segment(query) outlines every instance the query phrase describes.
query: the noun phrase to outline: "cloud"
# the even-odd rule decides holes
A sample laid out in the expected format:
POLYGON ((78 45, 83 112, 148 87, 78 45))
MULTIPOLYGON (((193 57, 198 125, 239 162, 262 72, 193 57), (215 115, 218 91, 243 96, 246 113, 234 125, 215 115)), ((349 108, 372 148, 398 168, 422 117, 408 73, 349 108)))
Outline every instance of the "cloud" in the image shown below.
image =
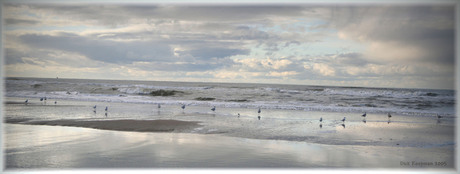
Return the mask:
POLYGON ((454 16, 454 6, 448 5, 415 5, 411 6, 385 6, 381 7, 371 6, 348 6, 341 8, 337 8, 333 10, 333 17, 328 25, 337 29, 339 38, 352 40, 371 45, 365 54, 370 59, 389 62, 394 61, 400 61, 411 62, 418 61, 449 64, 452 64, 454 60, 454 30, 453 26, 454 16))
MULTIPOLYGON (((28 70, 19 71, 13 68, 49 67, 40 69, 46 71, 56 70, 58 66, 66 67, 72 70, 72 75, 76 75, 79 70, 107 71, 128 79, 132 76, 143 79, 170 79, 226 81, 235 82, 263 82, 309 84, 350 85, 360 86, 379 85, 423 85, 432 86, 421 77, 430 77, 443 76, 446 88, 453 86, 453 80, 454 42, 454 21, 455 7, 448 5, 364 5, 290 4, 265 5, 259 4, 229 5, 203 4, 198 5, 168 4, 47 4, 5 3, 5 57, 8 70, 17 74, 28 70)), ((435 82, 442 81, 428 78, 435 82)))
POLYGON ((39 24, 40 22, 36 20, 23 19, 13 18, 6 18, 5 20, 5 24, 8 25, 32 25, 39 24))
POLYGON ((137 42, 125 43, 103 40, 98 40, 80 36, 78 35, 67 33, 62 33, 56 36, 48 35, 27 34, 19 37, 20 41, 24 44, 36 48, 67 51, 84 55, 89 58, 95 60, 112 63, 131 63, 135 61, 143 61, 156 60, 169 61, 172 55, 172 50, 168 45, 156 42, 137 42))
POLYGON ((205 59, 207 60, 213 58, 222 58, 237 55, 246 55, 250 53, 249 49, 236 49, 226 48, 210 47, 206 47, 204 48, 199 48, 187 51, 182 51, 179 53, 185 54, 189 54, 193 56, 194 57, 201 59, 205 59))
POLYGON ((293 71, 285 71, 281 72, 271 71, 266 75, 276 77, 286 77, 293 76, 299 74, 299 72, 293 71))
POLYGON ((313 63, 313 70, 324 76, 334 76, 336 71, 333 68, 326 64, 319 63, 315 63, 314 65, 313 63))

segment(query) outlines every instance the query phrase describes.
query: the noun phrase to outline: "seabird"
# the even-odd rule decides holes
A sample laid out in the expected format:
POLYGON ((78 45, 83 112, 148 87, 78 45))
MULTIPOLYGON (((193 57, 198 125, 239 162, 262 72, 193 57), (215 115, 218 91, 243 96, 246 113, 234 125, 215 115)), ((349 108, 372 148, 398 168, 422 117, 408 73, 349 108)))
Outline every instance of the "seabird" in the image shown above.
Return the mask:
POLYGON ((388 118, 391 118, 392 117, 390 113, 388 113, 388 118))
POLYGON ((362 116, 362 117, 366 117, 367 113, 366 115, 366 111, 362 116))
POLYGON ((97 106, 95 105, 94 104, 93 109, 96 109, 97 106))
POLYGON ((319 121, 322 122, 323 118, 322 120, 322 116, 319 121))
POLYGON ((40 98, 40 101, 43 101, 44 98, 42 98, 44 97, 40 98))
POLYGON ((185 105, 182 105, 181 109, 182 107, 183 111, 185 109, 185 105))
POLYGON ((57 101, 55 101, 54 103, 56 106, 57 102, 57 101))
POLYGON ((28 104, 28 99, 26 99, 25 104, 28 104))
POLYGON ((341 121, 345 122, 346 118, 345 116, 341 121))
POLYGON ((216 107, 215 106, 210 110, 215 111, 216 109, 216 107))
POLYGON ((260 115, 261 111, 260 107, 259 106, 258 112, 260 115))
POLYGON ((108 111, 108 106, 106 106, 105 111, 108 111))

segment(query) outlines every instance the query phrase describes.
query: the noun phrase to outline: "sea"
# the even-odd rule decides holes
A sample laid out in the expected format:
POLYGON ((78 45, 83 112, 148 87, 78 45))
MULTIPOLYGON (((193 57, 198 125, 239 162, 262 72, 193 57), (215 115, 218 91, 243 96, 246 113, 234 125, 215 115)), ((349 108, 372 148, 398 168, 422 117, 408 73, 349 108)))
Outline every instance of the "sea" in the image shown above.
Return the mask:
POLYGON ((158 81, 108 80, 37 78, 5 78, 5 84, 6 92, 3 96, 37 100, 46 97, 48 101, 61 100, 90 101, 99 102, 130 103, 159 105, 180 105, 225 108, 252 108, 288 110, 313 111, 351 113, 362 113, 393 114, 409 116, 432 117, 440 116, 449 118, 455 117, 455 90, 426 89, 386 88, 352 87, 326 86, 302 85, 233 83, 182 82, 158 81))

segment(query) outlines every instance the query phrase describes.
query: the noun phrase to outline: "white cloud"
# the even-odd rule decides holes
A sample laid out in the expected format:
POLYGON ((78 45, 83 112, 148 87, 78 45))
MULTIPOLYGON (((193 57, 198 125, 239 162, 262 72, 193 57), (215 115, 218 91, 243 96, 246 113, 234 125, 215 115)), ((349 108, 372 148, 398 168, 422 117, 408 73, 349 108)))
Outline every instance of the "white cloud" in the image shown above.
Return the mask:
POLYGON ((292 71, 285 71, 281 72, 271 71, 266 75, 276 77, 286 77, 296 75, 300 74, 298 73, 300 72, 292 71))
POLYGON ((334 70, 336 69, 334 69, 328 65, 323 63, 316 63, 314 64, 313 65, 313 70, 324 76, 334 76, 336 71, 334 70))

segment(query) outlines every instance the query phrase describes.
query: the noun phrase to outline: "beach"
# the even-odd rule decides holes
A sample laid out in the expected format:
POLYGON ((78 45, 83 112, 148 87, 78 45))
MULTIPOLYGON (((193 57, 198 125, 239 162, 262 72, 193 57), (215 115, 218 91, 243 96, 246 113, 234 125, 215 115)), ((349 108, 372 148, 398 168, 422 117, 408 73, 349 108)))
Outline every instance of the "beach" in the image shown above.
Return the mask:
POLYGON ((445 170, 453 170, 454 164, 455 142, 454 138, 455 120, 450 118, 438 119, 431 117, 404 116, 395 114, 389 120, 386 114, 367 114, 366 118, 356 113, 324 112, 275 109, 265 109, 259 114, 255 108, 218 108, 211 112, 210 107, 200 106, 188 106, 183 110, 180 105, 163 105, 159 108, 150 104, 62 100, 55 104, 50 101, 46 104, 35 101, 28 104, 21 103, 22 98, 7 97, 5 101, 5 152, 6 170, 29 169, 40 169, 127 168, 351 168, 368 168, 411 169, 429 168, 445 170), (99 106, 94 113, 93 105, 99 106), (346 121, 340 121, 345 115, 346 121), (108 111, 103 110, 107 104, 108 111), (320 123, 319 118, 324 118, 320 123))
POLYGON ((355 169, 385 169, 450 171, 454 169, 456 148, 455 133, 456 127, 454 90, 375 88, 267 84, 248 84, 181 82, 68 79, 8 78, 5 82, 6 87, 3 108, 5 170, 118 168, 265 168, 326 169, 336 168, 355 169))

